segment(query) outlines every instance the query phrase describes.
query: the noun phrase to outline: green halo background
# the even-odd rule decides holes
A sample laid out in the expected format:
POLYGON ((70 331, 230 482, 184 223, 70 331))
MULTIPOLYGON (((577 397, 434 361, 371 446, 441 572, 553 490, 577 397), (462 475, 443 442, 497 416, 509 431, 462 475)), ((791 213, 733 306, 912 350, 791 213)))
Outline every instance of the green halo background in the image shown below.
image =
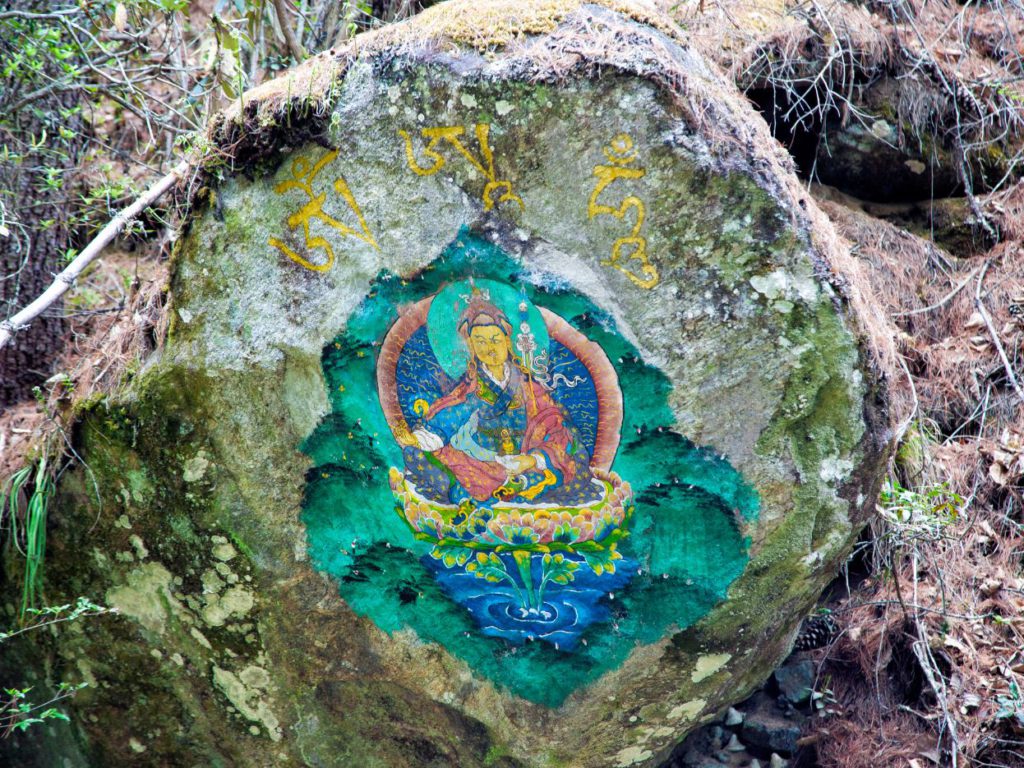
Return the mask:
POLYGON ((487 279, 474 279, 450 283, 441 290, 432 301, 427 320, 428 337, 437 359, 447 374, 455 379, 463 374, 469 361, 468 349, 457 331, 460 315, 466 307, 474 286, 489 295, 489 301, 504 313, 512 326, 513 351, 519 354, 515 347, 515 339, 521 323, 520 302, 527 302, 527 321, 537 344, 536 354, 547 350, 549 343, 547 328, 539 311, 525 294, 506 284, 487 279))

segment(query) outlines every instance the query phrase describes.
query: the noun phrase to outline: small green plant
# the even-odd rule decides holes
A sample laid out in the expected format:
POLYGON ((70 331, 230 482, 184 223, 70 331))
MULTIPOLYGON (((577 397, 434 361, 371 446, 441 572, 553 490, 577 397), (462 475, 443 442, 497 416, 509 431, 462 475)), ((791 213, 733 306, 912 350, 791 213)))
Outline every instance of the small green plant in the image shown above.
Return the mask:
POLYGON ((23 622, 27 613, 36 606, 41 580, 41 570, 45 554, 46 538, 46 525, 49 503, 55 491, 55 487, 47 456, 44 454, 34 465, 30 464, 12 475, 0 496, 0 512, 4 512, 11 535, 11 542, 25 558, 25 567, 19 621, 23 622), (20 515, 19 502, 23 494, 29 495, 24 515, 20 515))
POLYGON ((57 695, 43 704, 34 704, 26 699, 32 688, 18 689, 3 689, 3 695, 0 699, 0 738, 5 738, 15 731, 25 731, 28 727, 49 720, 69 721, 68 715, 51 705, 72 694, 85 685, 71 686, 60 684, 57 695))
MULTIPOLYGON (((56 490, 54 466, 59 457, 47 447, 36 460, 11 475, 0 491, 0 531, 5 532, 8 545, 24 557, 25 565, 20 606, 14 627, 0 630, 0 655, 4 652, 3 643, 21 635, 88 617, 117 612, 81 596, 74 603, 37 607, 42 589, 42 570, 46 546, 46 528, 49 506, 56 490)), ((53 720, 69 720, 55 705, 85 687, 84 683, 75 685, 61 682, 52 694, 43 701, 35 701, 30 698, 33 687, 0 688, 0 738, 6 738, 16 731, 23 731, 31 726, 53 720)), ((72 381, 64 374, 58 374, 48 382, 58 386, 68 386, 72 381)), ((40 388, 36 388, 38 397, 46 404, 40 388)))
POLYGON ((0 643, 25 633, 62 623, 71 622, 83 617, 96 616, 111 613, 117 613, 116 609, 106 607, 95 603, 84 597, 79 597, 74 604, 69 603, 55 606, 45 606, 41 608, 30 608, 24 613, 36 619, 26 625, 23 621, 20 627, 9 632, 0 631, 0 643))
POLYGON ((1019 729, 1024 727, 1024 698, 1015 682, 1010 681, 1008 695, 997 695, 996 702, 1000 706, 994 716, 996 720, 1007 722, 1019 729))
POLYGON ((961 496, 950 490, 946 483, 936 484, 918 492, 905 488, 894 478, 890 478, 881 492, 878 510, 882 518, 888 522, 897 538, 904 541, 919 539, 935 540, 942 537, 946 529, 958 520, 965 502, 961 496))
MULTIPOLYGON (((72 696, 79 690, 86 687, 86 683, 73 684, 61 683, 54 694, 43 702, 35 703, 28 698, 33 688, 0 688, 0 738, 6 738, 16 731, 23 731, 32 726, 50 720, 68 721, 69 717, 54 705, 72 696)), ((39 608, 30 608, 23 612, 19 628, 9 632, 0 632, 0 645, 16 636, 62 623, 74 621, 84 617, 93 616, 116 612, 115 610, 95 603, 80 596, 75 603, 39 608), (28 624, 24 620, 25 615, 34 617, 28 624)))
POLYGON ((343 17, 348 20, 346 27, 346 33, 348 37, 352 37, 356 35, 361 27, 357 20, 368 20, 372 21, 374 17, 371 4, 365 0, 359 0, 355 2, 347 0, 343 4, 343 17))
POLYGON ((842 708, 831 686, 832 683, 831 676, 825 676, 811 693, 810 697, 811 705, 816 715, 820 718, 825 718, 842 714, 842 708))

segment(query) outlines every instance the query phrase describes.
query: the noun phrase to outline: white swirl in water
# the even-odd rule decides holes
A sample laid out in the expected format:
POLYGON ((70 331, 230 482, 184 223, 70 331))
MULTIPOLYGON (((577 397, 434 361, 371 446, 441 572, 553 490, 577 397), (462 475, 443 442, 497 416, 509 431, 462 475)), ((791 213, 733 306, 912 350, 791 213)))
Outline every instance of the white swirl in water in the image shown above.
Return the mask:
POLYGON ((578 611, 570 602, 561 601, 544 603, 541 609, 525 609, 512 599, 488 604, 488 612, 496 623, 509 629, 519 626, 526 632, 531 627, 541 634, 560 629, 576 626, 579 618, 578 611))

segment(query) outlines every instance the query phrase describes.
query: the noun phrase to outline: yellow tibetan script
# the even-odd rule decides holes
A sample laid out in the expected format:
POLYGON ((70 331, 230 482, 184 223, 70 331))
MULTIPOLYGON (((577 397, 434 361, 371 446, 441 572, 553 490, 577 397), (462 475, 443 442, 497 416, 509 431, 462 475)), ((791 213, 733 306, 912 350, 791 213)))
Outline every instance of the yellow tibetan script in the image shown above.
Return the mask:
POLYGON ((617 134, 603 152, 609 164, 594 166, 593 173, 597 180, 588 202, 588 218, 592 220, 595 216, 608 214, 622 221, 630 211, 634 211, 634 223, 629 235, 616 239, 612 246, 610 257, 600 263, 619 270, 639 286, 646 289, 653 289, 660 280, 660 276, 647 251, 647 240, 640 234, 645 218, 645 207, 643 201, 634 195, 625 196, 617 206, 606 205, 598 202, 600 194, 618 178, 634 180, 644 177, 646 169, 636 166, 638 158, 632 139, 627 134, 617 134), (636 266, 631 262, 640 262, 636 266))
POLYGON ((353 213, 358 221, 359 229, 354 228, 325 213, 323 209, 327 198, 326 191, 316 195, 313 190, 313 183, 318 174, 338 156, 338 150, 332 150, 313 163, 306 157, 295 158, 291 166, 292 178, 284 181, 274 187, 275 194, 280 195, 295 189, 301 190, 307 197, 305 204, 287 219, 288 229, 293 230, 302 227, 307 251, 305 256, 297 252, 284 242, 274 237, 268 238, 268 244, 278 249, 295 262, 308 269, 321 272, 327 271, 334 264, 335 254, 328 240, 321 236, 311 236, 310 225, 314 219, 340 232, 343 237, 352 237, 363 241, 379 251, 379 246, 369 229, 361 210, 344 178, 340 175, 333 181, 333 188, 353 213), (307 258, 316 250, 322 250, 325 255, 323 259, 315 262, 307 258))
POLYGON ((462 126, 435 127, 422 129, 421 136, 427 142, 423 148, 423 155, 431 161, 431 165, 421 167, 416 158, 412 138, 407 130, 399 130, 398 134, 404 139, 406 157, 409 168, 419 176, 432 176, 445 167, 446 159, 436 148, 444 141, 460 154, 488 180, 481 195, 485 211, 491 211, 498 202, 514 201, 524 210, 524 204, 521 198, 514 193, 511 181, 498 178, 496 173, 493 152, 489 144, 489 124, 479 122, 475 127, 475 133, 480 150, 480 157, 475 157, 462 141, 466 131, 462 126), (500 191, 501 193, 495 201, 494 193, 500 191))

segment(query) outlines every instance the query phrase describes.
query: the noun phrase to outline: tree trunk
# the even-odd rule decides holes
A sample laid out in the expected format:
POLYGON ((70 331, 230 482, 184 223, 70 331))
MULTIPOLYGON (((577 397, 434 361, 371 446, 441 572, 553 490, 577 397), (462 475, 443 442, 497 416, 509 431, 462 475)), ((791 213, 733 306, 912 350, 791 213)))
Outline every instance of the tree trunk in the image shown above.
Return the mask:
MULTIPOLYGON (((11 152, 0 157, 0 200, 9 235, 0 237, 0 319, 7 318, 46 289, 60 268, 60 260, 70 245, 67 172, 74 167, 83 142, 77 117, 66 117, 77 100, 76 92, 53 92, 28 104, 9 114, 4 109, 48 82, 40 76, 26 77, 24 68, 19 68, 0 84, 4 105, 0 105, 0 142, 11 152), (45 183, 46 168, 59 168, 64 183, 56 188, 45 183), (47 151, 45 155, 29 147, 29 142, 40 139, 45 130, 47 151), (60 127, 71 128, 75 135, 68 139, 58 138, 60 127)), ((61 305, 57 305, 27 328, 18 332, 11 344, 0 350, 0 410, 27 396, 52 373, 55 360, 63 348, 66 328, 61 305)), ((8 21, 0 26, 0 61, 17 52, 25 40, 18 27, 8 21)), ((48 4, 37 0, 12 0, 6 9, 45 12, 48 4)), ((53 24, 52 20, 25 23, 53 24)), ((59 75, 55 68, 50 77, 59 75)))

